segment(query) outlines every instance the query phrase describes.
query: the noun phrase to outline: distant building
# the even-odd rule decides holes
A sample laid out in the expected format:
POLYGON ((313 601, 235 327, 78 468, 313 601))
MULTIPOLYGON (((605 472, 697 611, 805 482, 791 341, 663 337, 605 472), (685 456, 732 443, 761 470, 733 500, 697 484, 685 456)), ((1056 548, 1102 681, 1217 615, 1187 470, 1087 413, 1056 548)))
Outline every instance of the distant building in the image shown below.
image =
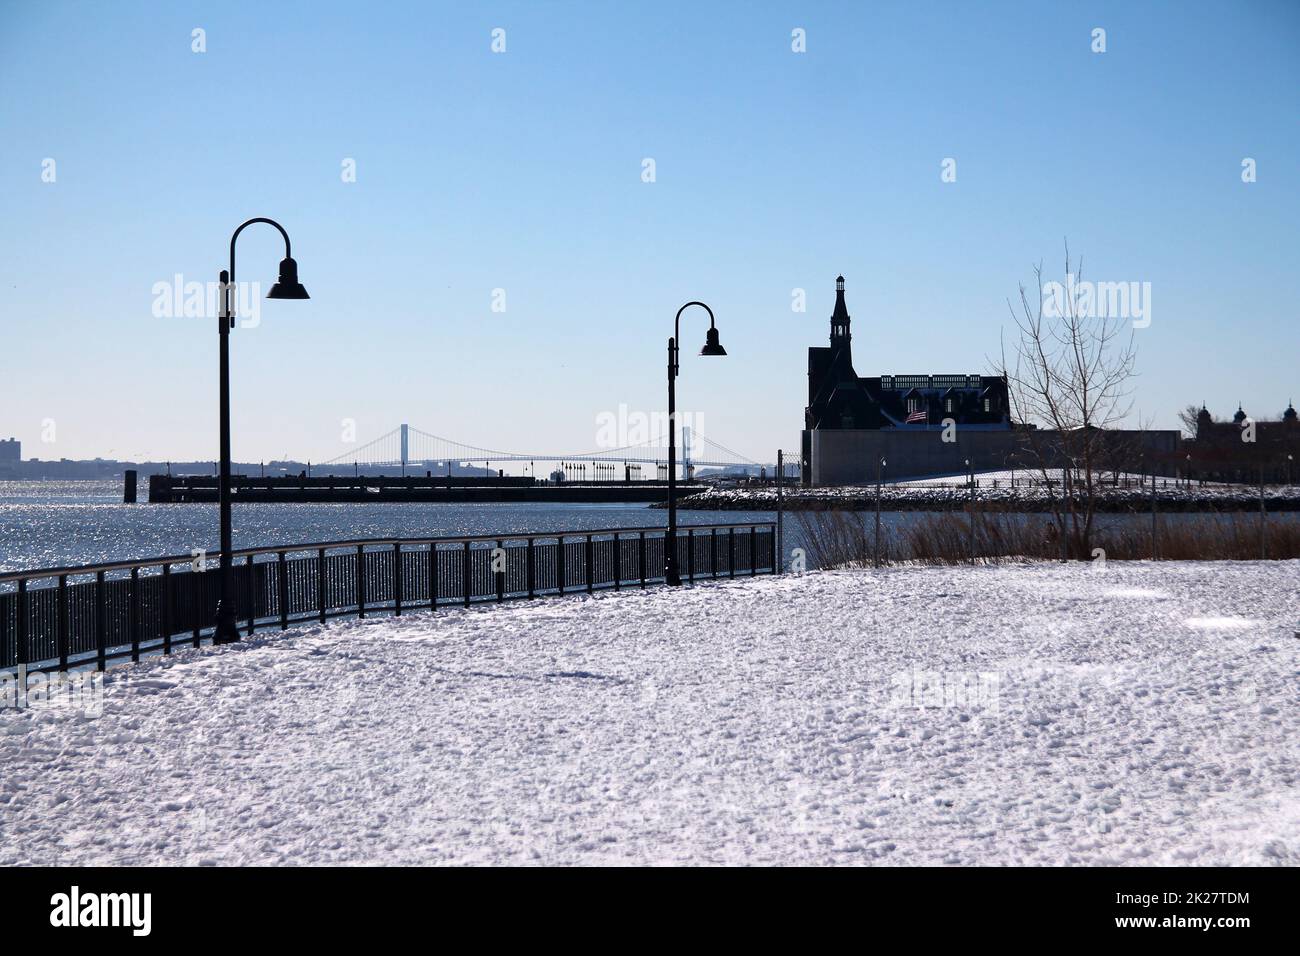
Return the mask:
MULTIPOLYGON (((821 486, 870 483, 879 475, 886 480, 958 475, 967 473, 1029 467, 1045 460, 1055 468, 1067 463, 1059 434, 1011 422, 1008 383, 1004 377, 975 374, 944 374, 859 376, 853 366, 851 321, 845 300, 843 275, 836 279, 836 300, 831 320, 830 345, 808 349, 808 398, 801 441, 802 481, 821 486), (1034 436, 1035 453, 1026 448, 1028 436, 1034 436)), ((1110 456, 1168 476, 1176 473, 1180 434, 1175 431, 1108 431, 1103 440, 1110 456)), ((883 337, 877 334, 871 340, 878 345, 883 337)))
POLYGON ((831 319, 830 346, 808 348, 808 404, 805 410, 805 429, 885 429, 922 430, 942 428, 946 419, 964 428, 987 430, 1010 430, 1007 383, 1003 377, 966 374, 883 375, 876 377, 859 377, 853 367, 851 321, 845 301, 845 281, 842 275, 836 279, 836 301, 831 319))
POLYGON ((1296 462, 1300 455, 1300 417, 1290 402, 1279 421, 1253 421, 1240 405, 1230 421, 1216 422, 1204 404, 1197 416, 1195 438, 1184 443, 1187 470, 1195 480, 1245 482, 1258 481, 1261 467, 1266 482, 1289 482, 1300 477, 1296 462))
POLYGON ((0 461, 7 462, 17 462, 21 460, 21 442, 16 439, 12 438, 5 440, 0 440, 0 461))

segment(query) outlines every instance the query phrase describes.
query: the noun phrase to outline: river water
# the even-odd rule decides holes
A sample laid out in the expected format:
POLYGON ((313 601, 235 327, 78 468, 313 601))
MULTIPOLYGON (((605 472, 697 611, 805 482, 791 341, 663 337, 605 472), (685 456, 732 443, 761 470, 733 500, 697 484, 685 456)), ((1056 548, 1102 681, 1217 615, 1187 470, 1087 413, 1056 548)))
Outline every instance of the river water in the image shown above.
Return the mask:
MULTIPOLYGON (((0 481, 0 572, 187 554, 198 548, 214 554, 219 548, 216 504, 123 505, 120 480, 103 481, 0 481)), ((664 527, 667 511, 640 504, 503 503, 499 504, 421 503, 349 503, 341 504, 237 504, 232 512, 235 548, 286 545, 364 538, 457 536, 664 527)), ((679 511, 679 526, 775 521, 775 511, 699 511, 679 511)), ((796 548, 806 549, 798 514, 786 513, 784 547, 787 564, 796 548)), ((883 512, 882 529, 889 534, 931 515, 930 511, 883 512)), ((1146 519, 1104 514, 1097 517, 1098 525, 1146 519)), ((1162 515, 1162 523, 1196 519, 1196 513, 1162 515)), ((1300 512, 1269 516, 1271 520, 1300 521, 1300 512)), ((1029 516, 1023 520, 1047 521, 1047 515, 1029 516)))
MULTIPOLYGON (((123 505, 121 481, 0 481, 0 572, 192 553, 194 549, 218 551, 218 513, 216 504, 123 505)), ((666 526, 667 511, 640 504, 509 503, 505 504, 414 503, 351 503, 343 504, 237 504, 232 511, 235 548, 379 537, 421 537, 649 527, 666 526)), ((775 520, 775 512, 680 511, 679 526, 775 520)), ((786 550, 799 546, 792 523, 787 521, 786 550)))

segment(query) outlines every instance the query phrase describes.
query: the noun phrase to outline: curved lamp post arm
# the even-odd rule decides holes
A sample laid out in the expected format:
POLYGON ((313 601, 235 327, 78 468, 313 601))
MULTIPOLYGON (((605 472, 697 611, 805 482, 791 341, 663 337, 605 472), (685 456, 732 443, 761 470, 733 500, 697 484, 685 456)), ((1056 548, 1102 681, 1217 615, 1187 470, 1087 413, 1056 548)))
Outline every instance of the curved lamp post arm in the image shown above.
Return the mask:
POLYGON ((285 259, 291 258, 291 245, 287 231, 276 221, 263 217, 256 217, 246 221, 236 228, 230 240, 230 263, 228 273, 223 271, 221 279, 224 284, 221 301, 224 313, 221 319, 221 329, 233 327, 234 321, 234 312, 230 300, 231 289, 235 284, 236 278, 235 259, 236 241, 243 230, 252 224, 265 223, 275 227, 279 231, 285 242, 285 259))
POLYGON ((258 223, 265 223, 275 227, 283 237, 285 244, 285 258, 291 258, 291 245, 288 233, 279 223, 271 219, 263 217, 256 217, 243 222, 232 234, 230 245, 230 281, 233 285, 235 278, 235 255, 236 241, 242 231, 249 226, 258 223))
POLYGON ((700 306, 708 312, 710 320, 710 328, 716 328, 713 312, 707 304, 699 301, 691 301, 682 306, 678 311, 675 318, 673 345, 673 353, 671 365, 672 374, 676 376, 679 371, 678 361, 679 357, 680 327, 680 319, 683 312, 691 306, 700 306))

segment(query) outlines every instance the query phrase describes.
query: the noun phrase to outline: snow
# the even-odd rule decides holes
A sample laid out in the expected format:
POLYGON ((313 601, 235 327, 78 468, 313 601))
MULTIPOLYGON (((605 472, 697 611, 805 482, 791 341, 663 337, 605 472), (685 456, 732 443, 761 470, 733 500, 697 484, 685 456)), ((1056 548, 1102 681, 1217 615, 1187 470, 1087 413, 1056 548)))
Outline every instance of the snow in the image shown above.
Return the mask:
MULTIPOLYGON (((1019 484, 1043 481, 1042 469, 1023 468, 1014 470, 1009 469, 974 472, 974 477, 981 486, 991 486, 995 481, 1010 486, 1013 480, 1019 484)), ((919 487, 948 485, 966 487, 967 476, 963 471, 946 475, 897 481, 890 483, 899 486, 919 487)), ((1094 481, 1110 482, 1114 480, 1140 485, 1145 481, 1149 486, 1150 476, 1138 473, 1105 471, 1094 473, 1094 481)), ((1047 470, 1047 477, 1059 486, 1062 476, 1062 468, 1047 470)), ((1081 481, 1083 475, 1080 471, 1077 475, 1081 481)))
POLYGON ((1296 792, 1300 721, 1295 692, 1300 563, 1108 563, 1103 566, 1052 564, 827 572, 581 596, 308 626, 112 669, 98 719, 61 710, 0 710, 0 864, 620 864, 1300 864, 1300 800, 1296 792))
MULTIPOLYGON (((1155 492, 1159 508, 1219 510, 1256 510, 1259 506, 1259 488, 1241 484, 1184 484, 1162 477, 1155 492)), ((880 495, 883 506, 944 509, 964 507, 970 499, 969 486, 959 477, 882 483, 880 495)), ((1013 487, 1009 471, 977 475, 976 497, 982 506, 993 505, 1039 510, 1062 493, 1059 481, 1050 490, 1040 483, 1029 484, 1028 472, 1017 472, 1013 487)), ((677 504, 680 510, 750 510, 775 509, 778 496, 774 485, 725 489, 714 489, 686 496, 677 504)), ((874 484, 788 488, 783 489, 784 506, 792 510, 842 505, 874 507, 877 492, 874 484)), ((1140 511, 1150 508, 1151 484, 1111 485, 1109 473, 1096 489, 1101 510, 1140 511)), ((1300 501, 1300 493, 1295 485, 1274 485, 1265 487, 1264 495, 1269 511, 1295 510, 1300 501)))

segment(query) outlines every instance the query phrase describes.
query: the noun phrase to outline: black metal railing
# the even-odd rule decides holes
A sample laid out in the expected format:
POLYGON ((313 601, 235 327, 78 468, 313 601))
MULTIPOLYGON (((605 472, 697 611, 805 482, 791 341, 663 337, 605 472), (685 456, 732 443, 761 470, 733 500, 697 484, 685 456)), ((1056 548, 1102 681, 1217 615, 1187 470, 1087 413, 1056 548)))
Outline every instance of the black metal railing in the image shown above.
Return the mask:
MULTIPOLYGON (((338 616, 432 608, 587 591, 640 587, 664 581, 665 531, 662 527, 448 538, 374 539, 233 550, 237 620, 249 636, 259 628, 338 616)), ((83 566, 0 573, 0 667, 45 671, 91 666, 103 670, 108 661, 170 651, 179 644, 199 645, 210 638, 220 588, 216 557, 208 555, 202 568, 194 557, 175 556, 83 566)), ((677 534, 678 557, 684 580, 774 573, 777 564, 775 525, 769 522, 682 527, 677 534)))

